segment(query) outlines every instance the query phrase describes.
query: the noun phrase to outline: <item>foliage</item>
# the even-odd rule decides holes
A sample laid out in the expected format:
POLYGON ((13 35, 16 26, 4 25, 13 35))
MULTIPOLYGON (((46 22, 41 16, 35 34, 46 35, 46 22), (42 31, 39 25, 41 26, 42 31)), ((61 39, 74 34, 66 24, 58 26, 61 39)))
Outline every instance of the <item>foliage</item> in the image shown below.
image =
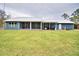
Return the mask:
POLYGON ((77 9, 72 13, 72 17, 70 19, 74 22, 76 23, 74 24, 78 24, 79 22, 79 9, 77 9))
POLYGON ((65 19, 68 19, 69 18, 68 14, 65 13, 61 16, 65 19))
POLYGON ((4 26, 3 25, 3 21, 6 19, 10 18, 10 15, 7 15, 5 11, 4 10, 0 10, 0 27, 4 26))
POLYGON ((72 16, 79 16, 79 9, 76 9, 72 14, 72 16))
POLYGON ((4 10, 0 10, 0 19, 3 19, 4 20, 6 15, 4 10))
POLYGON ((3 21, 4 20, 0 19, 0 27, 4 26, 3 25, 3 21))

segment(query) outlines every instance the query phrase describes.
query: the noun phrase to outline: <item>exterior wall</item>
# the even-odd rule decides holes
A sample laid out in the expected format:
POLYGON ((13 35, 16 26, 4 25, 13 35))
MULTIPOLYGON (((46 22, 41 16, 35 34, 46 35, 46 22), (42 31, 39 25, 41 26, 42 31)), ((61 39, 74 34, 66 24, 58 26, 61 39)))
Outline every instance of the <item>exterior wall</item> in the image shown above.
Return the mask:
POLYGON ((20 22, 17 22, 16 27, 15 29, 20 29, 20 22), (17 28, 17 27, 18 27, 19 28, 17 28))
POLYGON ((55 30, 56 24, 54 23, 50 23, 50 29, 55 30))
MULTIPOLYGON (((47 23, 47 25, 46 25, 49 31, 50 29, 53 30, 59 30, 60 28, 59 29, 59 24, 60 24, 61 24, 61 31, 62 29, 65 30, 70 30, 74 29, 74 24, 65 23, 61 23, 57 24, 59 23, 47 23)), ((7 29, 21 29, 21 25, 20 27, 21 23, 19 22, 5 22, 5 24, 4 28, 7 29), (15 23, 17 24, 14 24, 15 23)), ((37 26, 34 26, 34 25, 31 21, 31 30, 33 26, 33 29, 34 28, 39 27, 36 29, 41 29, 41 22, 39 22, 37 26)), ((42 29, 45 29, 45 25, 46 24, 42 23, 42 29)), ((36 24, 37 24, 37 23, 36 22, 36 24)))
POLYGON ((59 30, 59 24, 57 22, 57 30, 59 30))
POLYGON ((64 23, 57 23, 57 30, 70 30, 74 29, 74 24, 64 23), (60 26, 61 24, 61 28, 60 26))
POLYGON ((19 22, 15 22, 15 25, 14 22, 6 22, 4 26, 4 29, 20 29, 20 23, 19 22))
POLYGON ((62 24, 62 29, 69 30, 74 29, 74 24, 62 24))

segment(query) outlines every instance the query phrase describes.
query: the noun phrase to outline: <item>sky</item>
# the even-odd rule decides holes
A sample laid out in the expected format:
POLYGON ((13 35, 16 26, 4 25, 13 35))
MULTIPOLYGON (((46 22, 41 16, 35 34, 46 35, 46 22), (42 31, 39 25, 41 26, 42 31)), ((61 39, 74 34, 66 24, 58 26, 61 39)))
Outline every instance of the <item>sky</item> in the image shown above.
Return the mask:
MULTIPOLYGON (((12 18, 17 17, 42 17, 47 18, 60 19, 64 19, 60 16, 64 13, 66 13, 70 16, 73 12, 74 11, 79 8, 79 3, 5 3, 5 9, 6 13, 11 15, 12 18)), ((0 3, 0 9, 4 9, 4 4, 2 3, 0 3)))

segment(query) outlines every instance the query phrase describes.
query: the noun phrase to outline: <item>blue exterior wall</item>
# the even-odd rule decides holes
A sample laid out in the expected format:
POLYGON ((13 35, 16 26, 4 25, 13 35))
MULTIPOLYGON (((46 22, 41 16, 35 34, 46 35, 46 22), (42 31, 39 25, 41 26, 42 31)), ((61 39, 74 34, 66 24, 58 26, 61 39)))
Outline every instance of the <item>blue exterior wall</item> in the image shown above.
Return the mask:
POLYGON ((55 23, 51 23, 50 26, 51 29, 55 29, 55 25, 56 27, 55 23))
MULTIPOLYGON (((16 29, 15 30, 21 29, 20 26, 20 22, 16 22, 15 26, 14 24, 11 25, 10 23, 12 22, 5 22, 4 30, 5 29, 14 29, 12 30, 16 29)), ((61 29, 71 30, 74 29, 74 24, 64 23, 60 23, 61 25, 61 29)), ((59 23, 53 23, 55 24, 51 24, 51 28, 54 28, 52 27, 56 26, 56 30, 59 30, 59 23)))
POLYGON ((65 23, 67 24, 62 24, 62 29, 64 29, 69 30, 74 29, 74 24, 73 24, 65 23))
POLYGON ((59 24, 57 22, 56 27, 56 29, 59 30, 59 24))
POLYGON ((18 22, 15 23, 17 24, 11 24, 11 22, 5 22, 4 30, 5 29, 20 29, 20 23, 18 22))
POLYGON ((64 30, 70 30, 74 29, 74 24, 72 23, 57 23, 57 30, 59 30, 59 24, 61 24, 61 29, 64 30))

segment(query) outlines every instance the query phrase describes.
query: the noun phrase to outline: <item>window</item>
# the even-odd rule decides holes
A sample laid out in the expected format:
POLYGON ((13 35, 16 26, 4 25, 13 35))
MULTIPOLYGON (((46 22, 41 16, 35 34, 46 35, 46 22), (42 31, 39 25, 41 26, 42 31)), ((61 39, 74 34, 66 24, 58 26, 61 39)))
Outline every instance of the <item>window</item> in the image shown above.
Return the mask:
POLYGON ((9 27, 15 27, 17 23, 15 22, 9 22, 7 23, 11 26, 9 27))
POLYGON ((11 22, 7 22, 10 24, 11 24, 11 22))
POLYGON ((15 27, 16 26, 16 22, 12 22, 13 27, 15 27))

